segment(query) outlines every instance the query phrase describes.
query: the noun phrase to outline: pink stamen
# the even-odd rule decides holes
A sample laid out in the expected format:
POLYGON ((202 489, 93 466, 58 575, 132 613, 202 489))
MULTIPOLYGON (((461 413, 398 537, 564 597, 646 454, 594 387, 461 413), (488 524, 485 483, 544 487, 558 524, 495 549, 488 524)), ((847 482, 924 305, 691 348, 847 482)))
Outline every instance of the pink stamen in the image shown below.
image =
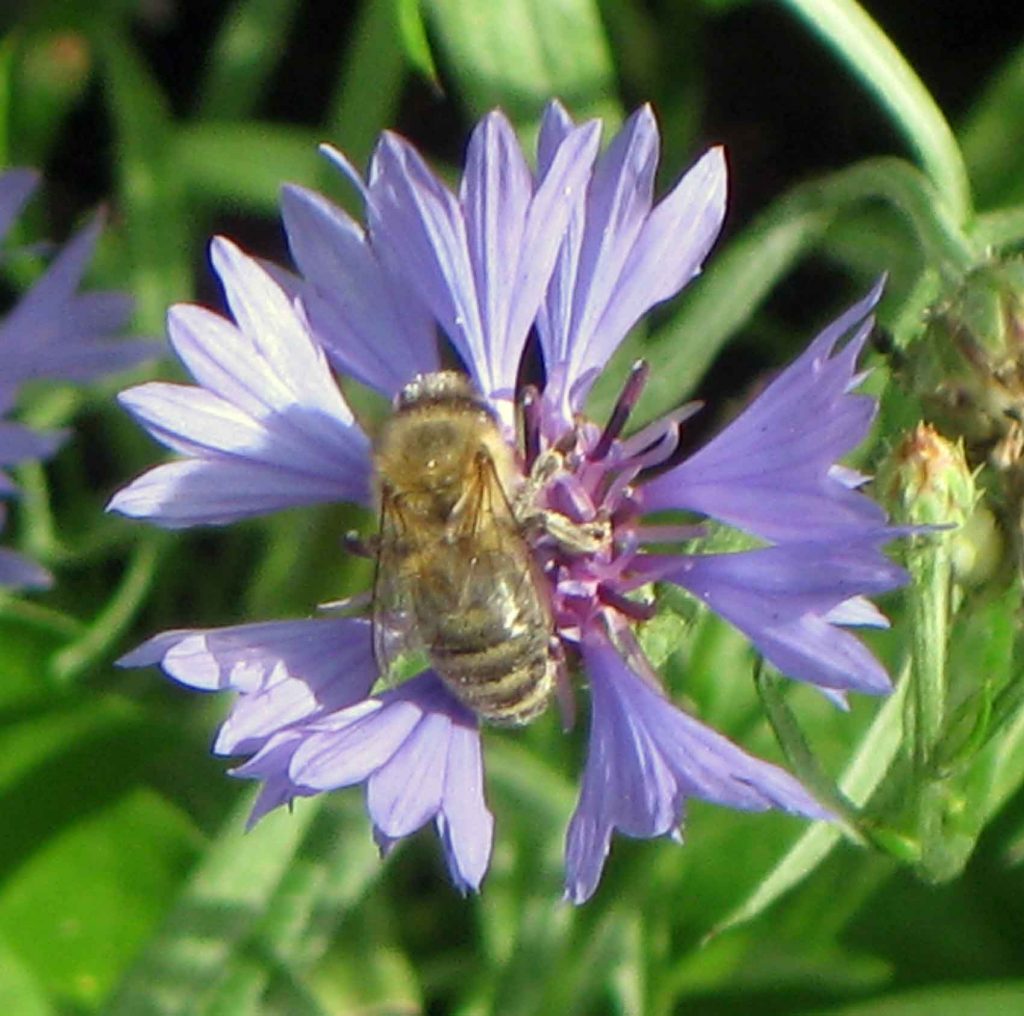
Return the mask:
POLYGON ((597 593, 598 598, 602 603, 635 621, 650 621, 656 614, 657 610, 655 604, 642 603, 628 598, 607 586, 603 584, 598 587, 597 593))
POLYGON ((606 457, 614 442, 622 431, 646 384, 650 371, 649 366, 645 361, 639 360, 635 362, 611 413, 608 421, 596 445, 590 455, 591 461, 598 461, 606 457))

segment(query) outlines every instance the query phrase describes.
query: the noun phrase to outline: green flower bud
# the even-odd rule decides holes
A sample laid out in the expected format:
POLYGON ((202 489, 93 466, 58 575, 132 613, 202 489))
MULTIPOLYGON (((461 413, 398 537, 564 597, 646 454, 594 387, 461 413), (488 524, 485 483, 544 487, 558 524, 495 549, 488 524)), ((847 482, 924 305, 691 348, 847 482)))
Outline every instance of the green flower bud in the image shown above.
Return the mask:
POLYGON ((962 526, 974 510, 977 494, 973 475, 966 461, 962 444, 952 444, 928 424, 920 423, 892 451, 879 471, 877 482, 880 494, 896 521, 913 524, 962 526))
POLYGON ((1002 576, 1006 571, 1007 542, 994 514, 984 503, 979 503, 962 528, 955 533, 951 542, 950 551, 954 578, 960 586, 970 588, 982 587, 995 578, 1002 576))
POLYGON ((972 461, 979 463, 995 455, 1000 469, 1015 462, 1021 450, 1020 423, 1024 406, 1024 259, 1015 258, 983 264, 969 272, 951 296, 932 308, 926 330, 907 350, 907 376, 912 389, 921 397, 927 417, 937 423, 949 436, 965 438, 972 461))

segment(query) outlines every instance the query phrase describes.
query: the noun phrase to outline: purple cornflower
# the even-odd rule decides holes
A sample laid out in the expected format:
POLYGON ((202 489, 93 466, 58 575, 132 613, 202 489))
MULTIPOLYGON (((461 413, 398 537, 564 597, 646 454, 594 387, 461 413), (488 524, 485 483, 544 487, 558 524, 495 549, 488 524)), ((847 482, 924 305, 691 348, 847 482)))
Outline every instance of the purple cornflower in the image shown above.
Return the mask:
MULTIPOLYGON (((66 436, 63 432, 40 433, 4 418, 13 408, 21 385, 29 380, 44 379, 81 382, 133 365, 155 353, 151 343, 111 339, 129 320, 133 306, 128 295, 116 292, 81 293, 77 290, 103 224, 99 215, 63 248, 34 286, 24 294, 0 322, 0 497, 13 497, 18 490, 2 468, 51 456, 66 436)), ((29 169, 13 169, 0 174, 0 241, 4 238, 38 183, 38 175, 29 169)), ((0 549, 0 587, 37 588, 48 586, 51 577, 36 564, 7 549, 0 549)), ((0 505, 0 528, 5 519, 0 505)))
MULTIPOLYGON (((899 586, 906 577, 879 550, 893 535, 880 510, 856 489, 863 479, 835 463, 864 437, 876 406, 851 390, 880 287, 832 324, 736 420, 696 454, 678 463, 674 455, 684 409, 628 438, 621 435, 645 374, 637 366, 604 427, 583 419, 583 403, 595 376, 638 318, 695 277, 720 228, 726 200, 723 152, 709 151, 659 204, 652 202, 659 136, 649 108, 636 112, 600 156, 597 123, 574 126, 560 105, 550 105, 541 128, 536 173, 530 171, 508 122, 497 111, 484 118, 472 136, 459 193, 449 192, 406 141, 389 133, 380 139, 365 183, 336 151, 327 153, 360 188, 368 213, 365 229, 319 195, 294 186, 283 191, 284 220, 301 279, 280 284, 230 243, 216 239, 211 253, 236 324, 198 307, 175 307, 169 317, 170 341, 201 387, 149 383, 123 393, 122 402, 156 438, 183 457, 146 473, 114 497, 111 508, 169 527, 224 523, 289 506, 336 500, 371 501, 370 443, 337 389, 332 366, 391 399, 418 373, 441 369, 434 334, 439 325, 504 429, 525 485, 537 485, 536 504, 575 529, 606 534, 584 552, 543 531, 529 535, 558 644, 581 667, 590 691, 589 753, 567 839, 566 895, 580 903, 595 891, 614 830, 639 838, 675 834, 690 796, 750 811, 775 807, 813 818, 828 814, 788 773, 747 753, 670 703, 633 632, 651 609, 628 594, 655 580, 677 583, 734 625, 779 669, 840 699, 847 689, 882 693, 890 687, 884 669, 845 626, 886 624, 867 597, 899 586), (669 508, 693 511, 744 530, 765 545, 735 553, 653 553, 647 546, 694 539, 701 527, 646 524, 644 514, 669 508), (536 329, 547 375, 543 391, 516 392, 516 377, 530 329, 536 329)), ((253 818, 296 797, 363 782, 376 838, 384 849, 434 818, 457 886, 476 890, 488 866, 493 821, 485 803, 478 722, 433 671, 374 695, 378 675, 367 622, 352 618, 321 619, 160 634, 123 659, 126 665, 158 664, 187 686, 239 692, 214 751, 252 756, 235 774, 263 781, 253 818)))

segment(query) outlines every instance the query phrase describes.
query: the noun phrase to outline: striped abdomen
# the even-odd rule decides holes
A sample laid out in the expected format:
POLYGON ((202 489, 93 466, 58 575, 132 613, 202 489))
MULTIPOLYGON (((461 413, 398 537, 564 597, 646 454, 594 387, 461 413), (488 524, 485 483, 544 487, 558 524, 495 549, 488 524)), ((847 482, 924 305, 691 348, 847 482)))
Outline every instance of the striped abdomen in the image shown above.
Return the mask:
POLYGON ((554 687, 555 668, 549 652, 550 622, 525 561, 523 571, 516 574, 480 573, 480 589, 460 588, 456 603, 440 604, 431 597, 421 598, 417 609, 420 637, 434 667, 461 702, 485 719, 496 724, 522 725, 544 712, 554 687))

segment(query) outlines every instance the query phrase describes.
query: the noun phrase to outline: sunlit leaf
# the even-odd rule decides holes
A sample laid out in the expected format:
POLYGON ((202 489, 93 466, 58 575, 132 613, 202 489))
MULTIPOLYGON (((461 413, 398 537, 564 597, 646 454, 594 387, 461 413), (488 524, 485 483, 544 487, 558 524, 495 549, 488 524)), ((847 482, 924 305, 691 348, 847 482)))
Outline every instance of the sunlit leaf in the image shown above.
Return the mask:
POLYGON ((183 188, 197 198, 271 216, 277 213, 280 185, 290 182, 314 186, 321 169, 322 159, 318 156, 317 147, 321 139, 317 133, 305 128, 252 121, 240 122, 198 122, 182 129, 174 139, 176 163, 183 188))
POLYGON ((53 1016, 57 1011, 56 1007, 42 987, 31 969, 7 940, 6 936, 0 936, 0 1011, 21 1016, 53 1016))
POLYGON ((507 0, 501 3, 468 4, 457 0, 423 0, 427 16, 438 35, 447 70, 456 78, 462 96, 476 116, 500 104, 517 123, 536 123, 543 107, 553 97, 559 97, 576 116, 603 116, 610 131, 619 117, 612 58, 601 22, 598 5, 591 0, 507 0))
POLYGON ((197 1012, 211 996, 238 947, 258 925, 318 810, 319 802, 300 801, 293 813, 281 809, 267 816, 247 835, 243 827, 252 804, 248 794, 204 857, 163 928, 138 959, 108 1005, 107 1012, 119 1016, 197 1012))
POLYGON ((151 791, 137 788, 98 810, 70 823, 33 853, 0 888, 0 930, 46 988, 65 999, 92 1008, 103 998, 120 972, 159 921, 194 853, 196 842, 194 827, 174 808, 151 791))
POLYGON ((400 37, 407 59, 418 71, 434 84, 438 85, 438 74, 424 24, 421 0, 394 0, 400 37))
POLYGON ((190 295, 190 256, 189 221, 180 178, 173 163, 173 138, 167 101, 149 71, 125 36, 115 32, 106 32, 94 37, 99 51, 107 99, 112 111, 116 140, 119 195, 125 220, 132 287, 137 300, 137 317, 143 329, 151 334, 161 334, 167 305, 190 295))
MULTIPOLYGON (((25 31, 9 36, 4 47, 11 56, 8 80, 12 86, 7 118, 11 160, 16 163, 42 164, 49 155, 69 114, 80 100, 92 77, 95 57, 88 38, 78 27, 54 25, 25 31)), ((9 164, 0 156, 0 165, 9 164)))
MULTIPOLYGON (((713 936, 755 917, 781 896, 808 876, 840 841, 843 832, 837 825, 821 822, 809 828, 748 897, 711 931, 713 936)), ((838 783, 841 790, 854 804, 863 805, 886 775, 900 745, 902 730, 902 719, 907 682, 901 679, 895 692, 885 701, 838 783)))

